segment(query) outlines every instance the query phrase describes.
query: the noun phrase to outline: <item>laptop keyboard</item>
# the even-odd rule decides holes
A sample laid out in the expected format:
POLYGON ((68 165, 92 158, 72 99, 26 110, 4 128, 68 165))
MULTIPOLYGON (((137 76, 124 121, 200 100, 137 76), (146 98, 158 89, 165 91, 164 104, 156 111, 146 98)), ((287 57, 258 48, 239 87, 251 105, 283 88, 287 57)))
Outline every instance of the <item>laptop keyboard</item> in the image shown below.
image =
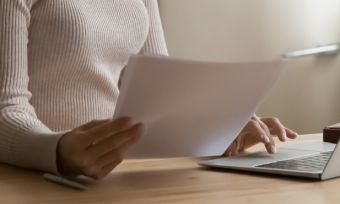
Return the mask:
POLYGON ((262 165, 257 166, 255 167, 260 167, 278 169, 294 170, 298 171, 311 172, 318 172, 323 171, 333 152, 331 151, 329 152, 324 152, 317 155, 309 156, 300 158, 281 161, 279 161, 262 165))

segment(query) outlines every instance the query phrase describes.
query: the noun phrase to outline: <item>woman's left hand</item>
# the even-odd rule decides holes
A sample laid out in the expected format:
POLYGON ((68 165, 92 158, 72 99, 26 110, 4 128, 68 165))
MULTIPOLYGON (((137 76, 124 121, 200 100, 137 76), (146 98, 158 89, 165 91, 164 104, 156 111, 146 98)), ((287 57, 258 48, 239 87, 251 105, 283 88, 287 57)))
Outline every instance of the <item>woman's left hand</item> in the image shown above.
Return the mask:
POLYGON ((254 114, 250 121, 246 125, 241 132, 225 152, 224 155, 227 156, 235 155, 260 142, 264 143, 267 152, 272 154, 276 152, 276 148, 275 143, 273 139, 274 136, 278 136, 279 140, 283 142, 287 140, 287 138, 291 139, 295 139, 298 135, 297 133, 287 128, 276 118, 260 118, 254 114))

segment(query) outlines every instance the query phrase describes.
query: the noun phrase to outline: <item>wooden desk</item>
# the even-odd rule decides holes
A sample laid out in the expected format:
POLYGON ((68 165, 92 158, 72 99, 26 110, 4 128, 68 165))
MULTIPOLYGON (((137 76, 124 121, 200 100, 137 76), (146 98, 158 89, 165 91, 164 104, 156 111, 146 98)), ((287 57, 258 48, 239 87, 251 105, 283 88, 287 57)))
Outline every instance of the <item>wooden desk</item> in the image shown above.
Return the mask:
MULTIPOLYGON (((147 160, 137 161, 126 161, 105 179, 99 182, 91 182, 89 190, 82 192, 42 180, 42 173, 23 170, 3 165, 0 165, 0 203, 105 203, 196 203, 206 203, 210 204, 217 203, 253 203, 269 204, 276 203, 306 203, 310 204, 319 203, 340 203, 340 179, 334 179, 323 182, 265 175, 226 171, 213 171, 199 167, 196 163, 199 159, 186 159, 147 160)), ((321 140, 321 135, 307 135, 299 138, 321 140)))

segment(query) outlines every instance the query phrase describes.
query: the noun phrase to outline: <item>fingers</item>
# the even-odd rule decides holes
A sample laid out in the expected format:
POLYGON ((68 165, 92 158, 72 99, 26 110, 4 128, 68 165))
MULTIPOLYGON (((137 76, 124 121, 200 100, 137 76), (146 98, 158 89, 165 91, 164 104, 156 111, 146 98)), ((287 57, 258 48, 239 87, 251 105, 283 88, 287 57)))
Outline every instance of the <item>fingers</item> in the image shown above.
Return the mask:
POLYGON ((83 145, 89 146, 93 144, 93 143, 97 143, 102 140, 103 140, 108 137, 117 133, 123 131, 132 127, 133 126, 133 122, 131 118, 119 118, 121 119, 111 120, 105 123, 99 125, 87 131, 86 134, 82 140, 86 143, 83 145))
POLYGON ((257 120, 252 120, 246 125, 249 127, 245 127, 250 130, 248 131, 252 134, 251 135, 259 137, 259 139, 262 143, 266 144, 271 143, 271 140, 266 131, 261 125, 259 121, 257 120))
POLYGON ((254 114, 251 119, 243 129, 235 140, 228 148, 224 153, 225 156, 233 155, 250 147, 260 142, 264 143, 266 149, 268 153, 275 153, 276 151, 275 143, 273 137, 277 135, 280 141, 285 141, 289 138, 294 140, 298 135, 297 133, 283 126, 283 124, 276 118, 260 118, 254 114))
MULTIPOLYGON (((283 142, 287 140, 287 138, 294 139, 296 138, 298 134, 290 129, 285 127, 277 118, 262 118, 261 121, 270 131, 269 135, 274 135, 278 136, 279 140, 283 142)), ((270 148, 269 146, 268 148, 266 144, 267 151, 271 149, 270 148)), ((271 138, 272 140, 272 137, 271 138)))
POLYGON ((66 134, 58 141, 57 150, 57 161, 58 171, 64 176, 70 176, 85 175, 97 179, 108 173, 107 167, 103 170, 104 166, 110 166, 114 169, 113 164, 119 165, 117 164, 121 162, 123 155, 130 146, 137 141, 144 132, 144 126, 140 124, 133 125, 131 119, 127 118, 123 118, 116 120, 99 120, 91 122, 74 129, 66 134), (107 154, 110 153, 110 158, 106 157, 102 164, 98 164, 97 161, 101 159, 103 155, 107 154))
POLYGON ((240 146, 240 141, 239 136, 238 138, 233 141, 233 142, 229 147, 224 153, 223 155, 226 156, 230 156, 237 155, 241 149, 240 146))
POLYGON ((96 177, 94 178, 98 179, 96 180, 101 179, 106 176, 117 166, 122 162, 122 160, 118 160, 114 162, 106 166, 105 166, 102 168, 100 173, 96 175, 96 177))
MULTIPOLYGON (((101 141, 97 144, 87 149, 73 161, 73 162, 81 174, 88 176, 95 179, 100 179, 108 173, 105 167, 105 171, 102 167, 112 164, 118 165, 123 159, 123 155, 131 145, 137 141, 139 137, 143 132, 143 125, 137 124, 131 128, 122 132, 116 134, 108 138, 101 141)), ((111 171, 114 167, 111 165, 112 166, 111 171)))
POLYGON ((137 141, 142 134, 144 133, 145 129, 143 125, 139 123, 126 130, 122 131, 110 136, 91 146, 88 149, 89 154, 98 156, 99 157, 109 152, 118 148, 124 144, 130 141, 133 143, 137 141))
POLYGON ((298 134, 290 129, 285 127, 279 120, 280 119, 274 118, 263 118, 261 119, 272 131, 270 132, 274 135, 277 135, 281 142, 282 141, 286 141, 288 137, 290 139, 295 139, 298 135, 298 134))
MULTIPOLYGON (((73 162, 80 173, 86 176, 90 177, 94 179, 100 179, 104 177, 105 175, 109 173, 106 168, 103 170, 104 167, 110 164, 114 164, 116 165, 111 165, 111 170, 120 163, 123 159, 123 155, 132 144, 136 142, 137 138, 129 137, 127 137, 125 133, 124 132, 125 137, 129 138, 131 138, 130 139, 122 143, 103 156, 101 156, 97 153, 93 153, 93 150, 89 151, 90 150, 86 150, 83 154, 78 156, 73 162)), ((128 132, 130 131, 125 131, 128 132)))
POLYGON ((261 124, 263 123, 255 117, 253 117, 247 124, 243 129, 236 139, 234 141, 223 154, 226 156, 236 155, 239 152, 244 150, 249 147, 259 142, 260 142, 264 143, 266 148, 268 152, 273 153, 275 152, 275 144, 273 140, 270 135, 269 131, 265 124, 261 124))
POLYGON ((124 153, 128 150, 129 147, 137 141, 138 140, 134 138, 129 140, 128 140, 116 148, 105 154, 96 159, 96 161, 90 165, 84 170, 84 175, 91 177, 98 180, 102 178, 111 172, 117 165, 123 161, 123 157, 124 153))
POLYGON ((296 139, 298 137, 298 133, 297 133, 292 130, 288 128, 285 128, 287 135, 288 138, 292 139, 296 139))
POLYGON ((272 153, 270 154, 276 153, 276 149, 275 142, 272 136, 268 126, 263 122, 262 123, 261 119, 256 116, 256 120, 259 124, 266 134, 267 139, 268 137, 269 143, 264 143, 265 145, 265 147, 268 153, 272 153))
POLYGON ((123 144, 119 147, 108 152, 97 159, 94 165, 103 166, 109 165, 110 164, 117 160, 123 160, 123 156, 130 147, 132 145, 137 141, 130 140, 123 144))
POLYGON ((271 134, 276 135, 278 136, 279 140, 283 142, 287 140, 287 136, 286 129, 280 121, 276 118, 264 118, 260 119, 271 129, 271 134))
POLYGON ((115 167, 119 165, 122 161, 121 159, 117 159, 110 164, 106 166, 101 167, 99 166, 92 166, 86 170, 85 169, 84 175, 92 178, 98 180, 102 179, 104 177, 112 171, 115 167))

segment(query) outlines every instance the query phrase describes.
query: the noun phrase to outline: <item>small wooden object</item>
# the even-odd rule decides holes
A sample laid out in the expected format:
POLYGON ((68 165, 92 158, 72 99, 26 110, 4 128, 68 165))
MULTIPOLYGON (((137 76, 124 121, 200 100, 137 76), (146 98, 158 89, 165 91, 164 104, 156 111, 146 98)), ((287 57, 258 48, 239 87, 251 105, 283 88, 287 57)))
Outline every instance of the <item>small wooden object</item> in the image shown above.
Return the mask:
POLYGON ((325 127, 323 131, 323 141, 326 142, 334 143, 338 143, 338 141, 340 137, 340 123, 337 124, 325 127))

